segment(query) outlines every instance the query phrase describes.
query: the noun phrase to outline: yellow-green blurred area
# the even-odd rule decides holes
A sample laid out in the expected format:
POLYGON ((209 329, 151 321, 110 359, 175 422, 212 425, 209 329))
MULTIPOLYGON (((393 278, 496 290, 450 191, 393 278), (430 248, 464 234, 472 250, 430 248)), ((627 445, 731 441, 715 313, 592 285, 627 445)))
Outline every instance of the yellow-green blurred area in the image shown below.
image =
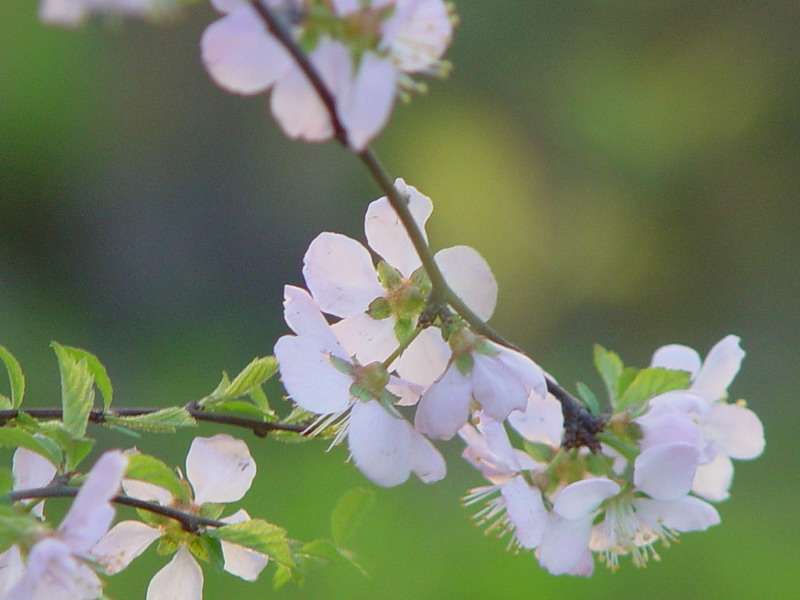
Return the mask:
MULTIPOLYGON (((487 257, 501 286, 494 326, 526 349, 570 390, 579 379, 601 391, 590 361, 592 342, 616 349, 629 364, 644 366, 657 346, 678 341, 704 352, 727 333, 739 334, 748 354, 731 394, 748 400, 765 422, 768 450, 760 460, 739 464, 730 500, 719 505, 723 523, 707 532, 684 535, 644 571, 628 565, 613 575, 600 566, 591 580, 549 576, 530 555, 506 553, 506 542, 482 535, 459 500, 468 488, 483 484, 477 472, 459 459, 459 442, 443 443, 451 473, 432 487, 415 482, 381 491, 350 546, 370 568, 366 578, 342 566, 313 572, 304 588, 271 592, 269 569, 257 584, 207 572, 205 598, 485 600, 528 598, 619 599, 770 599, 795 597, 798 587, 798 391, 800 264, 800 6, 797 2, 647 1, 574 2, 465 0, 457 3, 462 19, 449 57, 456 66, 448 82, 432 82, 429 94, 399 108, 376 146, 390 170, 433 198, 435 209, 428 228, 434 248, 471 244, 487 257)), ((202 4, 164 25, 96 20, 73 32, 39 25, 33 1, 5 0, 0 4, 0 342, 15 354, 26 370, 30 405, 54 406, 60 399, 52 339, 97 353, 110 372, 119 406, 180 404, 212 391, 223 369, 235 373, 287 331, 281 315, 282 284, 301 284, 301 256, 312 238, 325 229, 363 239, 362 213, 378 191, 358 162, 335 144, 307 145, 285 140, 269 115, 267 97, 238 98, 211 83, 198 58, 199 35, 216 15, 202 4)), ((326 454, 324 441, 290 446, 243 435, 258 462, 259 476, 242 506, 304 540, 327 535, 330 510, 344 490, 370 484, 349 464, 343 447, 326 454)), ((134 444, 180 466, 194 432, 136 440, 94 429, 103 448, 134 444)), ((147 580, 166 559, 151 549, 108 587, 115 600, 143 598, 147 580)), ((195 433, 209 436, 219 430, 203 425, 195 433)))

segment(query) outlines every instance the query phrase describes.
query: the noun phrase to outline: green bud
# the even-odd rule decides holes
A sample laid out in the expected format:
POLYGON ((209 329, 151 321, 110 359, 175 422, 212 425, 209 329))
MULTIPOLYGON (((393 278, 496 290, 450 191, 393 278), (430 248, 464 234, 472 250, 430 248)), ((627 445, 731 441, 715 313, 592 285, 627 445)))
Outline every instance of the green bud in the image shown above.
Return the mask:
POLYGON ((403 278, 399 271, 384 261, 379 261, 377 265, 377 274, 380 282, 384 289, 393 290, 399 286, 403 282, 403 278))
POLYGON ((378 297, 371 302, 366 312, 372 319, 379 320, 385 319, 391 316, 391 305, 385 297, 378 297))

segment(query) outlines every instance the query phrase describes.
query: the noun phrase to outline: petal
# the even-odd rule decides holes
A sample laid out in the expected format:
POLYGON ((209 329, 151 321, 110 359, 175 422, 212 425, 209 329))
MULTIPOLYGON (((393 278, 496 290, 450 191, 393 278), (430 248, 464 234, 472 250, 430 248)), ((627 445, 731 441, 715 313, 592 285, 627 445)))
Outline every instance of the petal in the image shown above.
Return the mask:
POLYGON ((415 426, 417 430, 431 438, 446 439, 452 438, 467 421, 469 416, 469 407, 472 397, 470 380, 462 375, 455 366, 451 365, 439 380, 433 383, 423 395, 418 405, 415 417, 415 426))
POLYGON ((413 428, 409 423, 405 423, 411 435, 410 464, 411 471, 424 483, 433 483, 444 478, 446 474, 446 464, 441 454, 427 438, 416 431, 413 428))
POLYGON ((566 574, 588 576, 592 574, 594 566, 593 556, 588 546, 592 531, 591 519, 570 520, 551 513, 540 544, 536 552, 539 563, 554 575, 566 574))
POLYGON ((364 312, 356 316, 345 318, 333 325, 332 330, 344 349, 347 356, 355 356, 360 364, 364 365, 374 362, 382 362, 398 347, 399 343, 394 331, 394 318, 375 319, 364 312))
POLYGON ((127 495, 145 501, 156 502, 164 506, 168 506, 172 504, 173 500, 172 494, 164 488, 147 482, 129 479, 124 479, 121 486, 127 495))
POLYGON ((331 330, 330 326, 321 313, 317 304, 307 291, 301 288, 287 285, 284 289, 284 318, 291 329, 297 334, 314 343, 318 350, 336 354, 338 356, 342 356, 341 349, 335 335, 331 330))
MULTIPOLYGON (((13 486, 14 490, 37 488, 47 486, 56 474, 56 470, 52 463, 41 455, 20 446, 14 453, 12 470, 13 476, 13 486)), ((34 515, 41 519, 43 515, 44 501, 32 501, 33 506, 32 511, 34 515)))
POLYGON ((203 574, 201 569, 184 544, 181 545, 171 561, 154 576, 148 586, 146 600, 202 600, 203 574))
POLYGON ((675 500, 665 501, 645 499, 636 499, 636 508, 638 516, 649 526, 657 531, 665 526, 670 529, 683 532, 694 531, 702 531, 720 522, 719 514, 713 506, 697 498, 689 496, 675 500))
POLYGON ((717 502, 725 500, 729 497, 729 490, 732 483, 734 472, 733 464, 730 458, 722 453, 718 453, 709 463, 699 465, 696 472, 692 487, 692 491, 708 500, 717 502))
POLYGON ((397 72, 391 62, 367 50, 362 56, 358 71, 345 96, 339 103, 338 114, 347 133, 350 147, 360 153, 378 133, 382 130, 389 118, 396 94, 396 84, 397 72))
POLYGON ((522 476, 517 476, 502 485, 501 494, 504 501, 509 519, 514 526, 514 535, 520 546, 527 549, 533 549, 541 542, 547 518, 547 512, 542 501, 541 492, 527 484, 522 476))
POLYGON ((531 391, 528 397, 525 411, 513 411, 508 418, 510 424, 521 436, 530 441, 544 443, 556 446, 560 445, 563 434, 563 417, 561 405, 555 397, 549 394, 545 398, 531 391))
POLYGON ((424 389, 420 386, 392 375, 389 382, 386 386, 386 390, 398 397, 396 404, 402 406, 410 406, 417 403, 424 389))
POLYGON ((340 234, 324 232, 312 241, 304 257, 303 274, 308 288, 322 311, 340 317, 350 317, 364 313, 373 299, 384 296, 385 292, 379 282, 368 250, 356 240, 340 234))
POLYGON ((4 594, 20 580, 25 570, 25 566, 23 562, 19 546, 14 544, 4 552, 0 554, 0 573, 2 573, 2 577, 0 577, 0 595, 4 594))
MULTIPOLYGON (((248 581, 255 581, 268 562, 269 557, 250 548, 222 540, 221 544, 224 557, 224 569, 230 573, 248 581)), ((241 509, 235 513, 220 520, 226 523, 236 523, 251 520, 249 515, 245 510, 241 509)))
MULTIPOLYGON (((499 462, 507 466, 507 472, 519 472, 523 469, 519 462, 518 453, 512 446, 507 434, 505 427, 502 423, 481 412, 478 416, 479 427, 491 456, 495 462, 499 462)), ((528 469, 537 466, 532 460, 529 464, 526 460, 526 465, 528 469)))
POLYGON ((740 345, 740 337, 732 335, 728 335, 715 345, 709 352, 690 389, 712 401, 726 397, 728 388, 738 372, 745 354, 740 345))
POLYGON ((574 482, 563 489, 556 499, 553 509, 555 513, 567 519, 573 520, 588 517, 606 499, 617 494, 621 488, 616 482, 605 478, 593 478, 574 482))
POLYGON ((255 11, 249 6, 245 4, 229 14, 217 20, 206 28, 201 39, 201 54, 204 66, 216 84, 230 92, 247 95, 263 92, 275 83, 292 65, 291 59, 284 49, 268 32, 263 22, 255 11))
POLYGON ((103 454, 92 468, 59 528, 62 540, 78 553, 87 551, 107 532, 116 512, 109 502, 119 490, 127 464, 127 457, 118 451, 110 451, 103 454))
POLYGON ((643 436, 639 446, 644 449, 667 443, 683 443, 692 445, 701 450, 705 449, 706 444, 700 427, 691 414, 680 412, 658 412, 654 414, 648 413, 635 420, 641 428, 643 436))
POLYGON ((447 367, 451 354, 449 345, 443 340, 440 330, 433 326, 422 331, 397 360, 393 364, 399 375, 405 379, 426 388, 430 386, 437 378, 441 377, 447 367))
POLYGON ((105 534, 101 540, 92 548, 91 552, 105 569, 106 574, 112 575, 123 570, 153 542, 161 536, 161 531, 138 521, 122 521, 105 534))
POLYGON ((21 577, 2 600, 93 600, 101 595, 102 587, 99 578, 83 561, 76 557, 67 543, 52 537, 45 537, 35 544, 28 555, 27 567, 21 577))
POLYGON ((496 306, 498 288, 496 280, 488 264, 476 250, 467 246, 457 246, 441 250, 435 254, 435 259, 448 284, 458 297, 484 321, 488 320, 492 315, 496 306))
POLYGON ((226 434, 218 434, 209 438, 197 437, 192 442, 186 461, 187 476, 194 490, 196 504, 201 505, 207 502, 225 503, 240 500, 250 487, 256 472, 256 465, 245 442, 226 434))
POLYGON ((382 45, 387 46, 393 61, 405 72, 412 73, 427 70, 444 52, 452 39, 453 26, 445 3, 440 0, 400 0, 392 15, 383 25, 382 45))
POLYGON ((687 494, 691 487, 697 465, 701 457, 700 451, 692 445, 680 443, 664 444, 644 450, 636 459, 634 465, 634 484, 643 491, 655 499, 662 500, 674 500, 687 494))
MULTIPOLYGON (((394 267, 405 277, 410 277, 422 264, 405 228, 387 197, 383 197, 369 204, 365 219, 365 233, 369 246, 387 262, 394 267)), ((408 207, 426 242, 425 225, 432 212, 433 207, 430 198, 422 194, 414 187, 406 183, 399 177, 395 182, 395 188, 408 199, 408 207)))
POLYGON ((700 369, 702 363, 699 354, 693 349, 687 346, 678 344, 664 345, 653 354, 650 367, 660 367, 675 370, 688 371, 693 379, 700 369))
POLYGON ((547 397, 547 384, 543 370, 532 360, 527 356, 521 353, 506 347, 500 346, 495 344, 494 346, 500 351, 497 357, 505 366, 511 370, 520 381, 528 388, 543 398, 547 397))
POLYGON ((493 357, 486 356, 475 353, 471 376, 473 397, 481 406, 484 412, 497 421, 504 421, 513 410, 522 410, 526 407, 528 391, 521 381, 500 361, 493 357))
POLYGON ((293 401, 306 410, 319 414, 342 413, 350 404, 350 387, 353 382, 351 377, 339 371, 331 364, 329 354, 320 351, 315 344, 303 337, 283 336, 275 345, 274 352, 279 364, 282 382, 293 401))
POLYGON ((388 487, 398 485, 406 481, 410 473, 411 433, 406 422, 391 415, 376 401, 366 403, 358 402, 354 405, 349 419, 348 434, 349 450, 357 467, 365 476, 378 485, 388 487))
POLYGON ((719 451, 735 459, 752 459, 758 457, 763 451, 765 444, 763 425, 757 415, 752 411, 744 407, 733 404, 714 403, 704 424, 703 430, 707 437, 715 442, 719 451))
POLYGON ((84 23, 87 19, 89 15, 89 7, 84 0, 43 0, 40 5, 39 10, 39 19, 46 24, 57 25, 67 27, 76 27, 84 23))

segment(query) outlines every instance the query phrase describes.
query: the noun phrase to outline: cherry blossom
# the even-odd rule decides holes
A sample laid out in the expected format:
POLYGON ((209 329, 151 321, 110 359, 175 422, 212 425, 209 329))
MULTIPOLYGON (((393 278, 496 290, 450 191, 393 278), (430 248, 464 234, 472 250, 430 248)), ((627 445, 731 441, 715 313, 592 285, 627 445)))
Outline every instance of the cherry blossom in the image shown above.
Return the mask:
MULTIPOLYGON (((290 26, 291 33, 301 46, 310 47, 308 59, 334 100, 337 117, 346 131, 349 146, 358 151, 362 151, 387 123, 399 85, 411 74, 433 70, 449 44, 453 27, 443 0, 375 0, 368 2, 338 0, 328 3, 306 2, 299 0, 266 0, 265 5, 290 26)), ((216 83, 228 91, 246 95, 261 93, 272 88, 271 108, 273 115, 289 137, 315 142, 330 139, 335 131, 328 111, 306 75, 269 31, 258 12, 246 0, 212 0, 212 5, 224 15, 205 30, 201 43, 202 58, 207 70, 216 83)))
POLYGON ((110 451, 101 456, 89 473, 67 514, 56 531, 39 539, 30 549, 24 569, 19 573, 19 551, 2 559, 4 563, 12 565, 19 575, 15 583, 6 590, 1 600, 94 600, 102 594, 102 584, 98 576, 84 560, 91 547, 107 532, 116 512, 109 501, 117 494, 128 461, 120 451, 110 451))
POLYGON ((155 17, 164 15, 174 11, 179 3, 175 0, 40 0, 39 15, 43 22, 66 27, 76 27, 85 23, 92 13, 101 13, 109 16, 144 17, 155 17))
MULTIPOLYGON (((250 487, 256 472, 256 465, 245 443, 226 434, 218 434, 209 438, 198 437, 193 440, 186 461, 186 473, 193 490, 193 497, 187 510, 199 513, 204 503, 226 503, 240 500, 250 487)), ((141 522, 128 520, 117 523, 91 550, 108 574, 114 574, 124 569, 156 540, 165 535, 179 534, 177 524, 170 522, 161 529, 141 522)), ((155 575, 148 586, 147 600, 195 600, 202 597, 203 577, 202 570, 182 540, 172 560, 155 575)), ((268 556, 226 541, 221 541, 225 570, 246 580, 254 580, 267 564, 268 556)), ((177 502, 168 491, 156 485, 136 480, 124 480, 123 485, 127 495, 171 507, 177 502)), ((231 523, 249 520, 249 514, 241 510, 222 521, 231 523)), ((186 506, 180 508, 186 512, 186 506)))
POLYGON ((420 387, 390 376, 378 362, 363 366, 350 360, 311 296, 301 288, 285 286, 285 320, 295 334, 281 337, 275 345, 275 355, 279 362, 283 383, 293 400, 304 409, 321 416, 315 427, 323 427, 337 422, 340 428, 335 444, 346 436, 351 454, 356 465, 374 483, 384 486, 393 486, 404 482, 412 472, 428 484, 445 476, 445 462, 435 447, 396 412, 391 403, 399 400, 406 404, 413 403, 419 395, 420 387))

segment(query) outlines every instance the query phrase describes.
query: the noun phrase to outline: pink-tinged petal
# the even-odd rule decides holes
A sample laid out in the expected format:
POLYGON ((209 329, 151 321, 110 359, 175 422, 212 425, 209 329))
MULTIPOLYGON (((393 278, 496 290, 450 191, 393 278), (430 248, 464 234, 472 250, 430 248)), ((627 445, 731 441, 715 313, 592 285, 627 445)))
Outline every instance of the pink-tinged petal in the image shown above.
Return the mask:
POLYGON ((303 275, 309 290, 323 312, 340 317, 350 317, 364 313, 373 299, 386 295, 379 282, 368 250, 356 240, 340 234, 324 232, 312 241, 304 257, 303 275))
POLYGON ((649 406, 648 415, 659 414, 670 412, 674 412, 691 413, 697 415, 703 415, 707 413, 709 409, 709 401, 703 397, 693 392, 682 390, 675 390, 658 395, 649 401, 649 406))
POLYGON ((360 364, 364 365, 374 362, 383 362, 399 345, 394 330, 394 319, 390 318, 377 320, 365 313, 343 319, 332 326, 332 330, 344 349, 346 356, 355 356, 360 364))
POLYGON ((385 487, 397 486, 407 480, 410 473, 411 432, 406 421, 391 416, 378 402, 372 401, 366 403, 358 402, 354 405, 349 419, 348 434, 349 449, 355 464, 364 475, 376 484, 385 487))
POLYGON ((674 500, 686 495, 690 490, 697 466, 701 456, 700 451, 695 447, 688 444, 676 443, 659 445, 645 450, 636 458, 634 465, 634 484, 640 489, 655 499, 662 500, 674 500))
POLYGON ((513 411, 508 418, 510 424, 521 436, 530 441, 544 443, 556 446, 560 445, 563 434, 563 417, 561 405, 556 398, 548 393, 547 397, 542 397, 532 391, 528 397, 525 411, 513 411))
POLYGON ((19 547, 18 545, 14 544, 7 550, 0 555, 0 573, 2 573, 2 577, 0 577, 0 595, 4 594, 16 584, 22 576, 25 570, 25 566, 23 562, 19 547))
POLYGON ((404 422, 411 436, 410 463, 410 470, 424 483, 434 483, 444 478, 446 474, 446 464, 441 454, 429 440, 424 436, 415 431, 410 424, 404 422))
POLYGON ((588 546, 592 531, 591 519, 570 520, 551 513, 541 542, 536 552, 539 563, 553 575, 569 574, 588 577, 592 574, 594 567, 594 562, 592 554, 588 546))
MULTIPOLYGON (((211 0, 212 6, 219 12, 225 14, 229 13, 247 6, 249 3, 245 0, 211 0)), ((276 0, 269 0, 265 3, 269 5, 274 5, 276 0)))
POLYGON ((514 535, 520 546, 527 549, 533 549, 541 542, 547 520, 547 513, 539 490, 528 485, 522 476, 515 476, 501 486, 501 494, 506 507, 508 518, 514 526, 514 535))
POLYGON ((146 600, 202 600, 203 572, 185 545, 181 545, 171 561, 154 576, 148 586, 146 600))
POLYGON ((732 335, 728 335, 715 345, 709 352, 691 387, 692 391, 701 395, 711 401, 726 397, 727 389, 732 382, 739 370, 745 353, 740 346, 740 337, 732 335))
POLYGON ((720 520, 719 514, 713 506, 697 498, 689 496, 675 500, 664 501, 645 499, 640 499, 636 501, 637 514, 641 520, 656 531, 664 527, 682 532, 695 531, 702 531, 713 525, 719 524, 720 520))
POLYGON ((287 285, 284 289, 284 319, 293 331, 315 345, 318 350, 341 355, 341 349, 337 340, 329 325, 321 313, 317 304, 307 291, 301 288, 287 285))
POLYGON ((734 468, 731 459, 726 455, 719 453, 708 463, 699 465, 696 472, 692 487, 692 491, 708 500, 716 502, 726 500, 729 496, 729 490, 732 483, 734 472, 734 468))
POLYGON ((418 405, 415 417, 415 426, 417 430, 431 438, 444 439, 451 439, 467 421, 469 416, 469 406, 472 399, 472 390, 470 380, 462 375, 455 366, 451 365, 439 380, 433 383, 423 395, 418 405))
POLYGON ((120 489, 121 481, 127 466, 127 457, 118 451, 110 451, 103 454, 92 468, 59 528, 61 539, 75 551, 80 553, 88 551, 107 531, 115 515, 115 511, 110 502, 120 489))
POLYGON ((197 437, 192 442, 186 461, 187 476, 194 491, 194 502, 199 505, 208 502, 225 503, 240 500, 250 487, 256 473, 256 464, 250 453, 246 443, 227 434, 218 434, 209 438, 197 437))
POLYGON ((68 27, 76 27, 84 23, 88 19, 89 13, 89 7, 84 0, 44 0, 40 3, 39 10, 39 19, 46 24, 68 27))
POLYGON ((27 567, 14 586, 3 596, 1 600, 94 600, 102 594, 102 587, 98 576, 81 560, 74 555, 73 550, 67 543, 52 537, 45 537, 35 544, 28 555, 27 567))
MULTIPOLYGON (((224 558, 224 569, 230 573, 248 581, 255 581, 269 561, 269 557, 244 546, 222 540, 221 544, 224 558)), ((226 523, 236 523, 251 520, 249 515, 245 510, 241 509, 232 515, 221 520, 226 523)))
POLYGON ((484 321, 488 320, 492 315, 496 307, 498 287, 496 280, 488 264, 476 250, 468 246, 456 246, 441 250, 435 254, 435 259, 448 284, 458 297, 463 301, 484 321))
POLYGON ((765 444, 763 424, 754 412, 744 407, 733 404, 714 403, 704 424, 704 432, 708 438, 714 441, 719 451, 735 459, 753 459, 759 456, 763 452, 765 444))
POLYGON ((403 406, 411 406, 417 403, 424 390, 423 387, 395 376, 390 376, 390 380, 386 387, 386 389, 398 398, 396 404, 403 406))
POLYGON ((555 500, 553 511, 562 517, 573 520, 588 517, 606 499, 617 494, 621 488, 616 482, 605 478, 593 478, 574 482, 563 489, 555 500))
POLYGON ((319 414, 327 414, 343 412, 350 404, 350 387, 353 382, 351 377, 337 370, 330 362, 330 355, 319 350, 316 345, 303 337, 284 336, 275 344, 274 353, 279 363, 281 379, 285 388, 293 400, 306 410, 319 414))
POLYGON ((513 448, 509 439, 504 425, 500 422, 492 418, 483 411, 478 414, 479 428, 485 440, 486 445, 493 458, 507 466, 509 472, 519 472, 523 470, 519 464, 517 451, 513 448))
POLYGON ((139 521, 122 521, 109 530, 103 537, 91 550, 91 554, 96 557, 108 575, 112 575, 125 569, 133 560, 144 552, 150 544, 161 536, 161 530, 149 526, 139 521))
POLYGON ((442 339, 440 330, 434 327, 422 331, 401 356, 392 365, 404 379, 411 381, 425 388, 429 386, 444 373, 451 356, 450 346, 442 339))
POLYGON ((683 443, 692 445, 701 450, 705 449, 706 444, 700 427, 691 414, 680 412, 658 412, 654 414, 648 413, 635 420, 641 428, 643 436, 639 446, 644 449, 667 443, 683 443))
MULTIPOLYGON (((15 490, 38 488, 48 485, 56 474, 56 470, 50 461, 39 454, 20 446, 14 453, 12 471, 15 490)), ((33 514, 39 518, 43 518, 44 501, 33 501, 34 505, 32 509, 33 514)))
POLYGON ((500 351, 496 358, 513 372, 518 379, 528 388, 544 399, 547 395, 547 385, 544 373, 540 367, 526 355, 508 348, 497 345, 494 346, 500 351))
POLYGON ((392 59, 399 68, 408 73, 418 72, 430 68, 436 60, 442 56, 452 39, 453 26, 445 4, 442 0, 399 0, 392 16, 383 24, 382 45, 388 47, 392 59))
POLYGON ((161 487, 147 482, 129 479, 124 479, 122 483, 122 487, 126 495, 142 500, 146 501, 159 503, 163 506, 168 506, 172 504, 173 500, 171 492, 161 487))
POLYGON ((292 67, 292 61, 284 49, 268 32, 263 22, 253 8, 246 4, 209 25, 204 32, 201 39, 201 55, 205 68, 217 85, 232 93, 250 95, 265 91, 292 67))
POLYGON ((481 406, 484 412, 497 421, 504 421, 513 410, 522 410, 526 407, 528 391, 519 379, 514 376, 513 372, 495 357, 480 355, 476 353, 472 355, 474 359, 471 376, 473 397, 481 406))
POLYGON ((693 379, 700 369, 702 362, 698 353, 693 349, 687 346, 678 344, 671 344, 659 348, 654 354, 651 361, 651 367, 660 367, 675 370, 688 371, 693 379))
POLYGON ((361 0, 330 0, 334 11, 337 16, 341 17, 360 11, 361 7, 361 0))
POLYGON ((387 123, 393 106, 396 93, 397 72, 391 62, 367 50, 362 56, 358 71, 347 92, 338 107, 338 114, 347 133, 349 146, 359 153, 374 139, 387 123))
MULTIPOLYGON (((369 246, 387 262, 395 268, 405 277, 410 277, 422 264, 406 231, 397 214, 385 196, 369 204, 365 218, 365 233, 369 246)), ((430 198, 422 194, 414 187, 406 183, 399 177, 395 182, 395 187, 400 193, 408 198, 408 207, 426 240, 425 225, 432 212, 433 206, 430 198)))

